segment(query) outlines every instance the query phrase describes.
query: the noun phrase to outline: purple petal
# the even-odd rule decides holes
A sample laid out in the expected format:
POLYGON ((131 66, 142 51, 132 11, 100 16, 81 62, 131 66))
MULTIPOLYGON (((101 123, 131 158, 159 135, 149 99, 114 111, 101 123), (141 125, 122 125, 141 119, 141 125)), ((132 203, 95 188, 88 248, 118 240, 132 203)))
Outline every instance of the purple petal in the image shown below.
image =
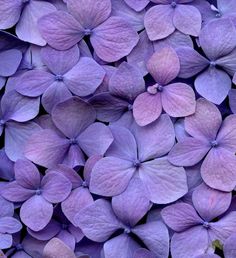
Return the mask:
POLYGON ((236 235, 234 232, 229 238, 228 237, 226 241, 225 242, 224 247, 223 251, 224 249, 224 254, 225 258, 234 258, 236 255, 235 243, 236 239, 236 235))
POLYGON ((81 211, 76 218, 77 224, 82 230, 85 235, 85 236, 94 241, 99 242, 103 242, 109 238, 115 231, 119 229, 121 225, 120 224, 112 210, 111 204, 107 201, 100 199, 82 210, 81 211))
POLYGON ((7 216, 12 217, 14 213, 14 207, 13 203, 12 203, 8 201, 2 197, 0 195, 0 208, 1 206, 0 214, 0 218, 5 217, 7 216))
POLYGON ((96 28, 93 32, 90 39, 96 53, 101 59, 107 62, 112 62, 116 61, 129 54, 138 42, 139 37, 135 30, 123 19, 115 16, 110 18, 96 28))
POLYGON ((124 0, 126 4, 136 11, 136 12, 140 12, 141 11, 146 7, 149 2, 149 0, 124 0))
POLYGON ((151 253, 149 250, 142 248, 138 249, 135 253, 134 258, 154 258, 156 257, 155 254, 151 253))
POLYGON ((233 76, 236 71, 236 67, 235 63, 236 59, 236 50, 234 49, 231 53, 225 56, 221 57, 216 60, 216 65, 218 65, 222 67, 229 75, 233 76))
POLYGON ((6 77, 15 74, 19 66, 22 59, 22 54, 19 50, 15 49, 11 49, 11 50, 2 51, 0 54, 0 76, 6 77))
POLYGON ((76 168, 80 166, 83 166, 85 162, 84 158, 84 154, 83 154, 81 149, 80 148, 77 144, 71 144, 69 147, 65 156, 62 163, 66 165, 71 168, 76 168))
POLYGON ((93 168, 97 162, 98 161, 103 158, 102 157, 101 155, 95 155, 90 157, 89 157, 86 162, 85 162, 83 175, 85 180, 88 185, 89 185, 92 171, 93 168))
POLYGON ((49 222, 52 216, 53 212, 53 205, 48 202, 41 196, 37 195, 35 195, 28 200, 22 204, 20 211, 20 217, 23 223, 27 226, 34 231, 38 231, 43 229, 49 222))
POLYGON ((62 229, 59 233, 58 235, 57 233, 57 238, 63 241, 67 246, 71 248, 71 250, 74 250, 75 248, 75 239, 73 235, 71 234, 66 230, 64 230, 62 229))
POLYGON ((6 249, 11 247, 12 245, 12 236, 9 234, 4 234, 0 233, 0 248, 2 249, 6 249))
POLYGON ((155 160, 142 163, 139 169, 139 174, 141 179, 143 183, 146 187, 149 197, 152 202, 160 204, 164 204, 169 203, 175 201, 187 193, 188 190, 187 185, 187 180, 185 170, 181 167, 176 167, 172 165, 168 162, 166 158, 155 159, 155 160))
POLYGON ((167 37, 175 31, 175 28, 172 21, 174 13, 174 10, 168 5, 156 5, 148 10, 145 15, 144 19, 144 23, 149 39, 153 41, 155 40, 159 40, 167 37))
POLYGON ((17 232, 21 230, 22 229, 22 225, 21 224, 17 219, 10 217, 2 217, 4 218, 0 218, 0 232, 2 232, 12 234, 17 232))

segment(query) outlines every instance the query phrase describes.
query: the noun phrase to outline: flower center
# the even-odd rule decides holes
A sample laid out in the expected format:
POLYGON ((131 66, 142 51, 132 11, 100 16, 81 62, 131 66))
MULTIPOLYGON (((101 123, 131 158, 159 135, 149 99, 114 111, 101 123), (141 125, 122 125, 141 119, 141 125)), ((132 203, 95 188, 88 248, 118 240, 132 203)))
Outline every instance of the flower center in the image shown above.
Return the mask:
POLYGON ((23 250, 23 247, 20 243, 15 246, 15 247, 17 251, 23 250))
POLYGON ((131 228, 127 226, 124 228, 124 233, 127 234, 129 234, 131 232, 131 228))
POLYGON ((211 147, 215 148, 216 147, 218 146, 218 142, 215 140, 214 140, 210 142, 211 147))
POLYGON ((87 35, 91 35, 92 31, 91 29, 84 29, 84 35, 89 36, 87 35))
POLYGON ((41 195, 42 194, 42 190, 41 189, 37 189, 35 192, 36 195, 41 195))
POLYGON ((176 8, 177 4, 175 1, 172 1, 171 6, 172 8, 176 8))
POLYGON ((209 229, 210 227, 210 226, 209 222, 205 221, 204 221, 202 225, 203 225, 204 228, 209 229))
POLYGON ((77 139, 73 138, 69 139, 69 141, 71 145, 75 145, 78 144, 77 139))
POLYGON ((87 186, 88 188, 88 185, 86 181, 83 181, 82 183, 82 187, 86 188, 87 186))
POLYGON ((211 5, 211 10, 215 12, 215 14, 216 12, 215 17, 218 18, 222 17, 222 14, 218 8, 217 8, 213 5, 211 5))
POLYGON ((5 122, 4 120, 0 120, 0 126, 2 126, 6 123, 5 122))
POLYGON ((128 108, 128 111, 132 111, 133 109, 133 105, 131 104, 129 104, 127 108, 128 108))
POLYGON ((58 81, 63 81, 64 77, 63 79, 63 75, 59 74, 55 76, 55 80, 58 81))
POLYGON ((216 62, 214 61, 210 61, 210 67, 215 67, 216 66, 216 62))
POLYGON ((133 165, 135 168, 139 168, 141 164, 141 162, 137 159, 133 161, 133 165))
POLYGON ((156 93, 158 92, 162 92, 163 90, 163 86, 158 84, 154 84, 153 86, 150 86, 147 88, 147 92, 152 95, 158 94, 156 93))

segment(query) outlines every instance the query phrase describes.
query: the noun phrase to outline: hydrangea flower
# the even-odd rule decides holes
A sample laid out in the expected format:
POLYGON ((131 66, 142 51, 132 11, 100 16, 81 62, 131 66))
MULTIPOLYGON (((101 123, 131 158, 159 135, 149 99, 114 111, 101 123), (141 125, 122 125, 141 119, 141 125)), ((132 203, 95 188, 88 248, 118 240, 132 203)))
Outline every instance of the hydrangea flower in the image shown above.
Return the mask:
POLYGON ((161 213, 162 216, 165 222, 171 229, 175 231, 171 241, 171 253, 173 258, 185 258, 194 257, 206 253, 209 248, 212 248, 212 243, 216 240, 220 241, 223 244, 228 237, 235 231, 236 223, 236 212, 232 212, 216 221, 212 221, 224 213, 229 207, 231 200, 231 193, 225 193, 210 188, 204 184, 201 184, 194 192, 192 197, 194 206, 184 203, 177 203, 164 208, 161 213))
POLYGON ((235 152, 236 144, 235 142, 236 132, 235 128, 236 124, 236 115, 229 115, 222 123, 222 117, 220 112, 215 105, 202 98, 197 100, 197 106, 195 114, 185 118, 185 129, 190 136, 177 143, 170 152, 167 159, 173 164, 180 166, 192 166, 204 159, 201 168, 201 175, 206 184, 214 188, 224 191, 232 191, 236 185, 235 164, 236 166, 235 152))
POLYGON ((72 97, 71 92, 82 97, 92 94, 102 82, 106 72, 91 58, 84 57, 80 58, 79 48, 77 46, 65 51, 59 51, 55 50, 50 47, 41 48, 41 57, 44 64, 45 64, 49 71, 37 70, 28 71, 21 76, 15 89, 22 94, 29 97, 37 97, 42 95, 42 104, 47 111, 51 112, 54 106, 58 103, 72 97), (90 80, 86 79, 90 76, 90 80))
POLYGON ((159 52, 155 52, 150 59, 147 64, 147 68, 149 72, 153 77, 156 82, 154 85, 148 87, 146 92, 142 93, 135 99, 133 107, 133 112, 135 120, 140 126, 144 126, 149 124, 155 121, 161 114, 163 108, 169 116, 177 117, 192 115, 195 111, 195 106, 196 104, 195 99, 194 92, 191 87, 184 83, 175 83, 169 84, 172 80, 176 78, 179 73, 180 69, 180 65, 178 57, 175 51, 171 47, 166 47, 159 52))
POLYGON ((111 0, 105 0, 95 1, 91 0, 67 0, 67 4, 68 12, 59 11, 46 15, 39 20, 39 28, 42 35, 44 37, 48 44, 57 49, 64 50, 70 48, 77 43, 83 38, 88 35, 90 36, 90 41, 98 57, 107 62, 113 62, 118 60, 130 53, 137 43, 138 41, 138 34, 126 20, 117 16, 111 16, 111 0))
POLYGON ((185 170, 183 168, 172 166, 164 155, 171 149, 174 143, 174 130, 173 125, 168 115, 162 115, 156 122, 144 128, 136 126, 132 129, 133 134, 127 129, 123 127, 115 126, 110 127, 114 138, 113 142, 107 151, 104 158, 100 159, 94 166, 92 170, 90 182, 90 192, 104 196, 114 196, 123 192, 128 186, 132 178, 137 176, 141 179, 140 183, 146 189, 148 197, 154 203, 164 204, 175 201, 184 195, 187 191, 187 186, 185 170))
POLYGON ((21 224, 17 219, 13 218, 14 212, 14 205, 6 200, 0 196, 0 249, 5 249, 11 247, 13 239, 11 235, 21 230, 22 229, 22 225, 21 224))
POLYGON ((236 67, 234 61, 235 57, 236 37, 236 29, 232 22, 228 19, 223 18, 219 20, 210 22, 201 30, 199 37, 200 45, 207 58, 204 57, 192 48, 185 47, 181 47, 176 50, 180 60, 180 70, 179 77, 184 78, 188 78, 200 73, 195 80, 195 88, 198 93, 208 100, 216 104, 221 104, 228 94, 231 87, 231 80, 229 75, 233 76, 236 71, 236 67))
POLYGON ((2 196, 8 200, 14 202, 24 202, 21 206, 20 213, 20 217, 23 223, 31 229, 35 231, 41 230, 48 224, 51 219, 53 212, 53 204, 58 203, 66 199, 70 193, 72 185, 70 181, 65 177, 56 173, 51 172, 47 174, 42 178, 36 166, 29 161, 25 160, 17 160, 15 164, 15 181, 9 183, 4 188, 2 192, 2 196))
POLYGON ((82 149, 88 157, 97 154, 104 154, 112 142, 113 138, 109 128, 103 124, 95 122, 96 117, 96 113, 92 106, 76 96, 69 99, 56 105, 52 111, 51 117, 52 121, 48 124, 46 128, 32 135, 29 140, 25 149, 25 156, 30 160, 39 165, 49 168, 51 168, 59 164, 64 164, 73 167, 84 165, 84 155, 82 149))

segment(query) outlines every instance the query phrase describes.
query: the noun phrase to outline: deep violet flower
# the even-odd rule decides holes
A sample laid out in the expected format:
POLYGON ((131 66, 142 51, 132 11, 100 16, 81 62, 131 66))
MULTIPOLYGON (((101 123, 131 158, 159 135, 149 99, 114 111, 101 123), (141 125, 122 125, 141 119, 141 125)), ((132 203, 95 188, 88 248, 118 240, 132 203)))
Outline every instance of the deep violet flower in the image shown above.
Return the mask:
POLYGON ((176 29, 181 32, 185 34, 194 36, 198 36, 200 32, 202 20, 200 11, 192 5, 193 0, 153 0, 151 1, 158 4, 150 9, 146 12, 144 19, 144 23, 149 39, 153 41, 162 39, 167 37, 173 33, 176 29))
POLYGON ((183 168, 173 166, 168 162, 166 157, 163 157, 172 147, 174 143, 174 128, 169 116, 165 114, 160 117, 156 122, 144 128, 133 125, 133 135, 129 130, 124 127, 114 126, 110 126, 114 139, 114 141, 106 152, 105 157, 98 161, 94 166, 92 170, 90 182, 90 192, 104 196, 114 196, 123 192, 128 186, 132 178, 137 176, 141 179, 140 183, 146 189, 149 200, 155 203, 164 204, 175 201, 184 195, 187 191, 187 186, 185 170, 183 168))
POLYGON ((179 77, 184 78, 188 78, 200 73, 195 80, 195 89, 199 94, 208 100, 216 104, 221 104, 228 94, 231 87, 231 80, 229 75, 233 76, 236 71, 235 59, 236 51, 235 49, 236 45, 236 30, 232 22, 228 19, 223 18, 219 20, 210 22, 201 30, 199 37, 200 45, 207 58, 204 57, 192 48, 185 47, 181 47, 176 50, 180 60, 180 70, 179 77))
POLYGON ((147 68, 150 74, 152 75, 156 82, 154 85, 148 87, 146 92, 141 94, 135 99, 133 107, 133 112, 135 120, 140 126, 144 126, 149 124, 156 120, 161 114, 163 108, 166 112, 166 113, 173 117, 179 117, 191 115, 195 112, 195 107, 196 103, 193 89, 185 83, 175 83, 169 84, 172 80, 176 78, 180 70, 180 66, 179 59, 174 49, 170 47, 166 47, 160 51, 154 53, 150 59, 147 64, 147 68))
POLYGON ((222 122, 221 114, 215 105, 208 101, 202 98, 197 100, 197 106, 195 114, 185 118, 185 129, 190 136, 185 138, 177 143, 170 152, 168 156, 168 159, 172 164, 182 166, 192 166, 204 159, 201 168, 201 175, 206 184, 214 188, 224 191, 232 191, 236 184, 235 168, 236 164, 235 153, 236 145, 235 141, 236 137, 236 115, 230 115, 222 122))
POLYGON ((25 97, 13 90, 5 93, 2 97, 0 101, 0 136, 5 130, 5 151, 8 157, 13 161, 15 161, 20 158, 24 158, 23 152, 25 144, 31 134, 35 132, 41 128, 35 123, 29 120, 33 119, 37 115, 39 111, 39 98, 31 98, 25 97))
POLYGON ((0 196, 0 249, 5 249, 11 247, 13 239, 12 238, 12 234, 13 234, 21 230, 22 226, 20 222, 17 219, 13 218, 14 212, 14 205, 6 200, 0 196))
POLYGON ((76 95, 83 97, 92 94, 102 82, 105 75, 104 69, 100 66, 91 58, 84 57, 80 58, 79 48, 77 46, 65 51, 60 51, 47 47, 41 49, 41 59, 48 69, 48 71, 36 70, 28 71, 21 76, 15 89, 20 93, 26 96, 35 97, 42 95, 42 104, 47 111, 51 112, 53 107, 58 103, 72 97, 71 92, 76 95))
POLYGON ((48 127, 32 135, 29 140, 25 149, 25 157, 37 164, 49 168, 51 168, 59 164, 64 164, 70 167, 84 166, 84 155, 82 149, 88 157, 97 154, 104 154, 112 142, 113 138, 109 128, 103 124, 98 122, 94 123, 96 118, 96 112, 92 106, 78 97, 73 97, 56 105, 52 111, 51 116, 52 121, 48 123, 48 127))
POLYGON ((105 200, 100 199, 85 208, 78 214, 77 219, 78 225, 82 230, 86 237, 94 241, 101 242, 105 241, 104 248, 104 253, 105 257, 117 257, 128 258, 133 257, 134 252, 141 247, 132 238, 131 232, 132 233, 139 237, 151 251, 161 258, 168 258, 169 249, 169 238, 167 229, 163 222, 159 221, 136 225, 141 218, 143 217, 150 207, 150 204, 147 198, 143 196, 144 187, 140 187, 140 179, 134 178, 126 191, 119 195, 112 198, 112 204, 105 200), (123 229, 123 233, 108 240, 111 235, 119 229, 123 229), (138 205, 140 209, 136 209, 138 205), (124 214, 124 208, 126 211, 124 214))
POLYGON ((29 161, 25 160, 17 160, 14 167, 15 169, 15 181, 8 183, 4 188, 2 192, 2 196, 8 200, 14 202, 24 202, 21 206, 20 213, 20 217, 23 223, 31 229, 35 231, 41 230, 48 224, 51 219, 53 212, 53 204, 58 203, 66 199, 66 198, 70 193, 72 186, 71 182, 65 177, 57 173, 52 172, 47 174, 42 178, 38 170, 34 164, 29 161))
POLYGON ((117 16, 111 16, 111 0, 101 0, 97 1, 91 0, 67 0, 67 7, 69 13, 60 11, 54 12, 41 18, 39 21, 39 28, 43 37, 44 37, 48 44, 57 49, 64 50, 70 48, 80 41, 84 36, 89 35, 91 43, 97 56, 107 62, 113 62, 118 60, 130 53, 138 41, 138 34, 126 20, 117 16))
POLYGON ((229 207, 231 200, 231 193, 225 193, 210 188, 204 184, 202 184, 193 192, 193 206, 185 203, 177 203, 164 208, 161 213, 165 222, 171 229, 175 231, 171 241, 171 252, 173 258, 185 258, 194 257, 206 253, 209 249, 214 248, 214 241, 217 240, 224 244, 225 240, 235 231, 236 225, 236 212, 232 212, 215 222, 211 221, 224 213, 229 207))
POLYGON ((56 7, 50 3, 45 1, 35 0, 10 0, 12 1, 5 0, 1 0, 0 11, 0 29, 7 29, 13 27, 16 23, 16 34, 21 40, 29 42, 41 46, 46 45, 45 41, 41 36, 38 29, 37 24, 38 19, 43 16, 49 13, 56 11, 56 7))

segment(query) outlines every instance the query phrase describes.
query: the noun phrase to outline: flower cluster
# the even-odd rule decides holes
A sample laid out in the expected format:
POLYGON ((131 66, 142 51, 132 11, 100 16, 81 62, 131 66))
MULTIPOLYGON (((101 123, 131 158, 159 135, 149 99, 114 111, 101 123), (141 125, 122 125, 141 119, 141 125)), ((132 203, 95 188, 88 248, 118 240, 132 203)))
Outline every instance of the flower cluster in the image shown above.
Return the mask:
POLYGON ((25 258, 218 258, 236 258, 236 223, 236 104, 236 12, 236 0, 31 0, 0 0, 0 221, 0 257, 25 258))

